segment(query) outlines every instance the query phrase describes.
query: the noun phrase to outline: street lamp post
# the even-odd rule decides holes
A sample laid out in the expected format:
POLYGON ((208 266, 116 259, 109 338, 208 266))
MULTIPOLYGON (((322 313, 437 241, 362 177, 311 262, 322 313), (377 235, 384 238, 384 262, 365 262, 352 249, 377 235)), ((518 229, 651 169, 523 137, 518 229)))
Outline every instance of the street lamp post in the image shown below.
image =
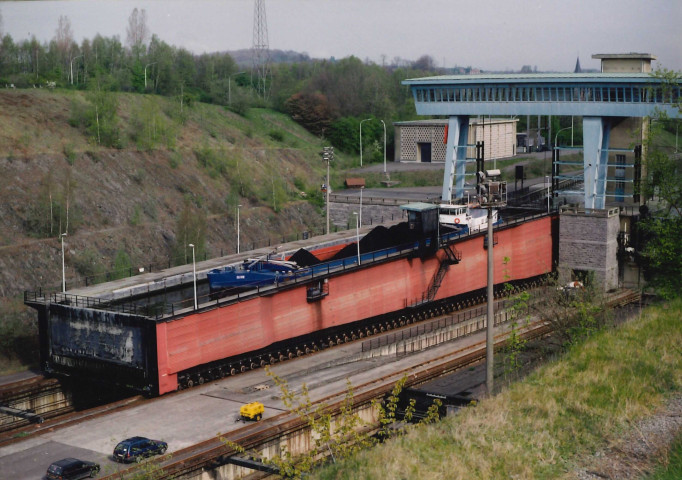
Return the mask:
POLYGON ((147 67, 148 67, 157 63, 158 62, 154 62, 147 64, 144 69, 144 82, 145 90, 147 87, 147 74, 146 76, 147 67))
POLYGON ((83 57, 83 55, 79 55, 79 56, 73 58, 70 62, 70 82, 72 86, 73 84, 73 61, 77 59, 83 57))
POLYGON ((241 253, 240 252, 240 207, 243 205, 239 204, 237 206, 237 254, 241 253))
POLYGON ((231 106, 231 77, 235 75, 238 75, 246 72, 242 71, 239 71, 241 72, 238 72, 228 75, 228 105, 231 106))
POLYGON ((61 241, 62 265, 62 293, 65 293, 65 263, 64 242, 64 238, 67 234, 68 233, 63 233, 60 235, 61 241))
POLYGON ((359 221, 361 227, 362 225, 362 210, 363 194, 364 186, 361 186, 360 189, 360 193, 359 212, 359 221))
POLYGON ((357 212, 353 212, 354 217, 355 215, 356 225, 356 234, 357 256, 357 261, 359 267, 361 263, 360 250, 359 229, 359 219, 358 214, 357 212))
POLYGON ((549 176, 545 176, 545 182, 547 186, 547 212, 549 215, 550 211, 550 187, 549 176))
POLYGON ((195 248, 194 244, 189 244, 188 246, 192 248, 193 270, 193 275, 194 297, 194 308, 196 311, 198 307, 197 300, 197 290, 196 273, 195 252, 195 248))
POLYGON ((556 149, 557 147, 558 136, 562 131, 570 129, 572 130, 573 128, 573 126, 568 126, 570 127, 561 128, 563 129, 558 130, 555 136, 554 148, 556 149))
POLYGON ((371 118, 367 118, 369 119, 365 119, 360 122, 359 140, 360 150, 360 164, 361 168, 363 164, 362 156, 363 158, 362 138, 362 123, 366 121, 371 120, 371 118))
POLYGON ((384 164, 383 171, 385 175, 386 173, 386 130, 386 126, 384 120, 381 120, 382 126, 383 124, 384 134, 384 164))
MULTIPOLYGON (((553 147, 552 156, 552 180, 554 181, 554 173, 559 171, 554 169, 558 168, 555 164, 558 158, 558 136, 562 131, 566 130, 571 129, 572 133, 572 138, 573 136, 573 125, 558 130, 555 136, 555 139, 553 147)), ((549 210, 549 192, 548 194, 548 212, 549 210)), ((558 189, 558 180, 556 186, 558 189)), ((573 145, 573 138, 571 141, 573 145)))

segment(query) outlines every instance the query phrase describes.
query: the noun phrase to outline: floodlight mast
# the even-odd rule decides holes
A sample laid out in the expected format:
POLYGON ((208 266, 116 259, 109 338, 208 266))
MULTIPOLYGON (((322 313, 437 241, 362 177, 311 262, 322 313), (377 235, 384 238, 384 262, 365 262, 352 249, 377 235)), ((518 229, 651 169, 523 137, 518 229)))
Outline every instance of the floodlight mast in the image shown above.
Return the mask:
POLYGON ((330 164, 334 157, 334 150, 332 146, 326 146, 321 153, 322 158, 326 162, 327 166, 327 171, 325 188, 326 212, 326 234, 330 234, 329 200, 329 196, 331 188, 330 181, 330 164))

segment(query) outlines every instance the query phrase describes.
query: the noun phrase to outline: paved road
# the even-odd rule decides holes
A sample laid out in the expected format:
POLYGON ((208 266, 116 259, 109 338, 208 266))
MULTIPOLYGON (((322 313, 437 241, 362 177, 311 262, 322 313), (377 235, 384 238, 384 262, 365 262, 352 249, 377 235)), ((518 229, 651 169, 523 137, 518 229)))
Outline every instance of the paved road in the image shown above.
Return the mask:
MULTIPOLYGON (((436 202, 440 200, 442 193, 442 185, 415 187, 402 187, 398 185, 390 188, 363 188, 363 199, 367 198, 424 202, 436 202)), ((387 162, 386 169, 389 175, 396 172, 415 171, 444 170, 444 163, 391 162, 387 162)), ((377 163, 353 169, 348 173, 360 176, 364 173, 383 173, 383 163, 377 163)), ((347 197, 360 197, 360 189, 345 189, 336 191, 332 195, 340 198, 347 197)), ((529 157, 543 160, 548 152, 534 152, 517 157, 520 164, 527 164, 529 157)), ((538 185, 547 186, 545 177, 524 180, 523 187, 538 185)), ((514 182, 510 182, 507 190, 511 192, 515 190, 514 182)), ((514 169, 515 164, 504 168, 508 170, 514 169)))
MULTIPOLYGON (((112 451, 118 441, 134 435, 140 435, 168 441, 170 453, 242 427, 244 423, 234 421, 242 404, 258 400, 266 405, 265 418, 272 417, 284 411, 281 395, 263 369, 259 369, 145 402, 122 412, 105 415, 60 430, 50 431, 49 427, 36 426, 36 430, 42 430, 42 434, 28 437, 20 442, 0 448, 0 478, 18 480, 42 478, 48 465, 54 461, 71 456, 100 463, 103 473, 112 473, 125 467, 111 460, 112 451)), ((272 366, 275 374, 287 381, 290 388, 299 392, 304 382, 310 390, 310 399, 323 398, 338 392, 345 392, 347 378, 357 387, 372 380, 483 341, 485 331, 405 357, 392 355, 374 358, 357 358, 361 351, 361 340, 272 366), (342 360, 354 356, 356 361, 342 360)))

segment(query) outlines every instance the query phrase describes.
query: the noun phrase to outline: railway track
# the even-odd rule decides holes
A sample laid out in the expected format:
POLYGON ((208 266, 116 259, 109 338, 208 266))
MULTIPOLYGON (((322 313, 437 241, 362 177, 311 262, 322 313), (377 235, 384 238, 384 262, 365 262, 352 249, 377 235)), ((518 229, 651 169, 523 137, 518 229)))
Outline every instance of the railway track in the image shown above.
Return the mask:
POLYGON ((65 396, 59 380, 36 375, 27 379, 2 385, 0 389, 0 436, 5 432, 12 432, 31 424, 42 423, 48 419, 73 411, 69 399, 65 396))
MULTIPOLYGON (((175 478, 214 468, 230 463, 229 458, 239 453, 229 446, 226 441, 236 443, 247 451, 258 448, 283 436, 306 428, 306 421, 292 414, 285 412, 257 423, 246 426, 217 438, 213 438, 187 448, 173 452, 172 457, 155 461, 155 479, 175 478)), ((397 370, 392 373, 362 384, 353 386, 355 407, 369 403, 373 400, 383 398, 393 387, 397 381, 406 376, 407 380, 405 388, 422 384, 432 379, 479 363, 485 359, 485 341, 481 341, 473 345, 409 367, 397 370)), ((528 341, 552 334, 551 326, 542 319, 525 327, 519 334, 528 341)), ((637 292, 625 291, 607 298, 607 304, 612 307, 622 306, 640 300, 637 292)), ((338 412, 344 404, 345 390, 320 399, 314 403, 325 403, 331 412, 338 412)), ((130 475, 134 475, 138 467, 134 466, 126 470, 104 478, 109 479, 120 479, 130 475)), ((506 343, 507 332, 495 336, 495 349, 500 348, 506 343)))
POLYGON ((44 421, 40 425, 30 424, 17 427, 13 429, 0 432, 0 448, 22 440, 31 435, 39 435, 44 432, 53 431, 80 423, 96 417, 105 415, 132 407, 149 399, 139 395, 131 397, 81 411, 76 411, 72 407, 59 411, 55 411, 53 415, 46 415, 44 421))
MULTIPOLYGON (((296 358, 322 350, 369 337, 375 337, 386 332, 415 325, 425 325, 427 321, 457 311, 468 311, 472 314, 481 310, 485 297, 482 292, 476 291, 460 297, 437 302, 414 309, 408 309, 378 318, 374 318, 325 335, 315 339, 306 339, 301 342, 254 356, 250 355, 243 358, 227 360, 230 369, 207 365, 199 370, 184 373, 181 390, 201 385, 207 382, 296 358)), ((34 435, 48 429, 53 430, 75 424, 94 417, 133 406, 144 400, 144 396, 136 395, 130 398, 98 406, 79 412, 65 399, 48 402, 41 402, 41 398, 57 395, 63 388, 58 379, 36 376, 26 380, 3 385, 0 389, 0 404, 9 406, 21 404, 42 405, 40 411, 31 409, 40 420, 8 416, 6 423, 0 424, 0 447, 13 443, 28 435, 34 435), (41 423, 37 429, 35 423, 41 423)))

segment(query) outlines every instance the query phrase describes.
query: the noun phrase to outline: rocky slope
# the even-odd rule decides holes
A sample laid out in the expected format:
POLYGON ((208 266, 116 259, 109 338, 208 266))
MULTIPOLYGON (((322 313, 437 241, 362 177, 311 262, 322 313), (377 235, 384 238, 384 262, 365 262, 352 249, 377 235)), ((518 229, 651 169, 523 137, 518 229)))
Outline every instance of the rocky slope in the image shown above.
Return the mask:
POLYGON ((81 283, 87 273, 112 271, 117 265, 116 257, 127 259, 127 266, 165 265, 181 252, 185 240, 177 238, 182 219, 200 218, 206 225, 201 253, 211 258, 236 249, 235 205, 240 204, 242 244, 280 239, 283 235, 319 228, 323 223, 318 208, 300 196, 300 189, 318 185, 323 168, 317 155, 319 141, 281 115, 263 110, 252 111, 244 118, 222 108, 200 104, 181 108, 171 99, 123 94, 118 95, 118 123, 123 148, 103 148, 73 120, 77 105, 88 106, 88 96, 81 92, 50 92, 44 89, 0 91, 0 175, 5 181, 0 193, 0 297, 15 298, 27 289, 56 288, 61 282, 61 246, 58 233, 67 232, 65 239, 67 283, 81 283), (140 137, 162 125, 165 134, 153 145, 140 148, 140 137))

